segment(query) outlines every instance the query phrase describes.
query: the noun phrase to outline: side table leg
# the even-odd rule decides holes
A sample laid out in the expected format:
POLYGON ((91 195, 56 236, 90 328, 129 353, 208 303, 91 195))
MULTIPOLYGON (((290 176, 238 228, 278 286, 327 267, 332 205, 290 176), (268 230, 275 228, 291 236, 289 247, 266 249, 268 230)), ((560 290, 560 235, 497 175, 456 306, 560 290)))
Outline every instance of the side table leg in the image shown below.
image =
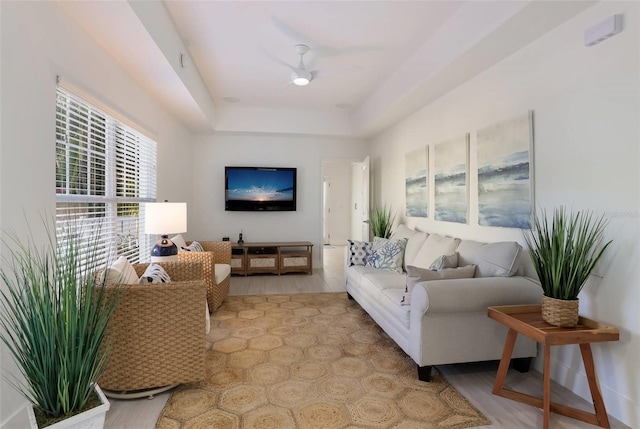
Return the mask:
POLYGON ((605 405, 602 397, 591 349, 589 342, 584 344, 580 344, 580 348, 589 385, 596 416, 599 426, 608 429, 610 429, 610 425, 606 411, 605 405))
POLYGON ((492 394, 499 395, 503 388, 506 378, 517 336, 517 332, 513 329, 509 329, 503 350, 492 394))
POLYGON ((551 403, 550 396, 550 352, 551 346, 545 343, 544 348, 544 355, 543 378, 543 429, 549 429, 550 419, 550 407, 551 403))

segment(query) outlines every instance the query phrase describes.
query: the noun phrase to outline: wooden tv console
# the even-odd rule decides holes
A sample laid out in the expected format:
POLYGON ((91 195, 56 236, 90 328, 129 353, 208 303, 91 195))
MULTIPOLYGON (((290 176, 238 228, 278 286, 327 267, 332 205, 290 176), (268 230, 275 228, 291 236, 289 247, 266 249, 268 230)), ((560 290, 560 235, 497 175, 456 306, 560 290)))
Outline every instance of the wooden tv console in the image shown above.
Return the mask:
POLYGON ((255 273, 266 273, 281 274, 291 272, 305 272, 312 275, 312 250, 313 244, 307 241, 305 242, 257 242, 232 243, 232 249, 231 270, 232 274, 247 275, 255 273))

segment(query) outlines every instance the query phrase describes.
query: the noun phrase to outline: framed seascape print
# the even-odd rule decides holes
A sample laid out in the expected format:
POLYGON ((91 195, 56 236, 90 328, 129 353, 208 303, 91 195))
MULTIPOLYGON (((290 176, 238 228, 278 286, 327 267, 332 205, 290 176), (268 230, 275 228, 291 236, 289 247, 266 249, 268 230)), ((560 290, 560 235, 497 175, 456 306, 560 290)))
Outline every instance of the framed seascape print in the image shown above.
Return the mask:
POLYGON ((428 162, 428 146, 426 146, 406 154, 405 167, 406 205, 406 216, 411 217, 428 217, 428 182, 427 178, 428 162))
POLYGON ((464 136, 434 145, 434 184, 435 198, 434 202, 435 214, 435 220, 463 223, 468 223, 468 206, 469 196, 468 192, 469 168, 469 133, 464 136))
POLYGON ((529 229, 534 205, 533 174, 533 111, 527 114, 498 123, 477 131, 478 195, 478 208, 479 224, 483 226, 492 226, 529 229))

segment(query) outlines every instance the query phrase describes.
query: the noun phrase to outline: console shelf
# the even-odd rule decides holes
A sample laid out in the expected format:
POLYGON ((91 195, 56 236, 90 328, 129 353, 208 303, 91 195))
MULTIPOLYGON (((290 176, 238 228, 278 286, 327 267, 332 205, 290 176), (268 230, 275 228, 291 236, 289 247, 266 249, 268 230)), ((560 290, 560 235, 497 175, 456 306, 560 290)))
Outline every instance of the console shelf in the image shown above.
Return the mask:
POLYGON ((308 242, 258 242, 250 243, 246 242, 241 244, 237 243, 232 243, 232 258, 231 262, 232 274, 245 275, 256 273, 266 273, 281 274, 291 272, 305 272, 312 275, 312 251, 313 243, 308 242))

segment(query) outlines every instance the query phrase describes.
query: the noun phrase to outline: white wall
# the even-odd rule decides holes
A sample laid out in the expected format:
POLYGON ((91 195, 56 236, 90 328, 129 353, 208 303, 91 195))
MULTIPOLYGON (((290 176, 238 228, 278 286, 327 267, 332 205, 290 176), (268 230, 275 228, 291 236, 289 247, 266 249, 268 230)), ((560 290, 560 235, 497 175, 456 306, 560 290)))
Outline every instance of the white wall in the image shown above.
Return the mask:
POLYGON ((194 199, 190 213, 196 213, 190 217, 189 230, 186 235, 191 239, 212 240, 228 236, 235 242, 242 228, 245 241, 257 242, 264 241, 311 241, 314 245, 314 266, 319 266, 322 244, 322 160, 363 159, 368 147, 362 140, 297 136, 246 134, 219 134, 212 136, 200 137, 194 147, 195 154, 192 171, 194 179, 194 199), (293 212, 225 212, 224 207, 224 166, 297 167, 297 210, 293 212))
MULTIPOLYGON (((0 2, 1 16, 1 62, 0 149, 2 154, 0 166, 0 228, 2 232, 15 231, 20 235, 26 235, 28 221, 35 230, 37 238, 43 238, 39 230, 40 216, 55 211, 55 136, 55 109, 56 75, 61 76, 88 97, 147 130, 158 143, 158 197, 191 202, 191 175, 162 174, 166 171, 188 171, 192 162, 190 142, 192 135, 160 108, 157 101, 149 97, 147 93, 72 20, 67 17, 57 2, 0 2)), ((24 427, 22 409, 26 403, 2 377, 0 383, 0 428, 24 427)), ((0 353, 1 372, 13 374, 17 371, 4 346, 0 353)))
MULTIPOLYGON (((510 117, 534 110, 535 156, 535 196, 537 206, 549 208, 562 204, 578 209, 591 209, 610 218, 607 234, 614 242, 604 262, 596 270, 601 279, 593 277, 580 295, 580 310, 583 315, 620 327, 620 342, 593 345, 595 361, 608 412, 632 427, 640 427, 640 326, 638 322, 638 309, 640 305, 639 269, 640 147, 640 61, 639 4, 635 2, 601 2, 569 21, 375 138, 372 149, 373 172, 377 201, 392 203, 399 212, 404 212, 404 155, 410 150, 471 133, 470 222, 466 225, 433 221, 433 207, 429 219, 408 218, 405 223, 420 229, 484 241, 515 240, 523 243, 521 230, 478 226, 476 156, 476 130, 510 117), (583 47, 583 30, 616 13, 624 13, 624 32, 592 48, 583 47)), ((590 396, 577 346, 553 348, 552 378, 589 400, 590 396)))
POLYGON ((341 161, 327 161, 322 164, 324 179, 330 182, 330 193, 329 204, 330 212, 327 218, 327 222, 331 245, 345 245, 351 234, 351 163, 348 159, 341 161))

